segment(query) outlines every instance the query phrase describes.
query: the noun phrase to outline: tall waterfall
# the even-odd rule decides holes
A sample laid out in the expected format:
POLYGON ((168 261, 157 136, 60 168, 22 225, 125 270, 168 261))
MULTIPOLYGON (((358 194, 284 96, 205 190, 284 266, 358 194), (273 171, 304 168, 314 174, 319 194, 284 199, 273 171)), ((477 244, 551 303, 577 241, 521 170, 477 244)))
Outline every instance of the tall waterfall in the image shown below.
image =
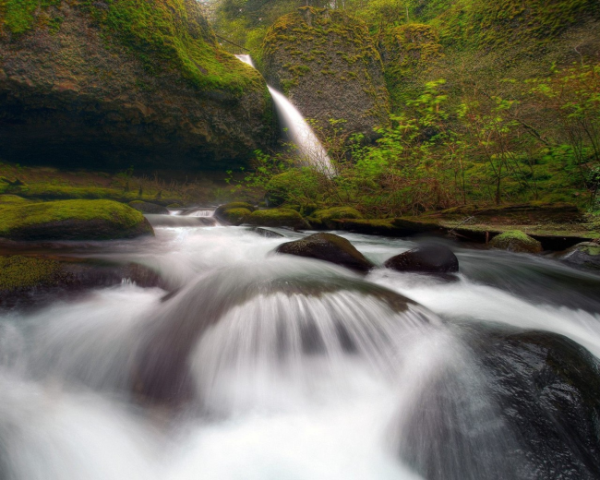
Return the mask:
MULTIPOLYGON (((282 94, 267 84, 275 105, 281 123, 286 130, 286 134, 297 147, 303 161, 308 164, 316 167, 321 171, 329 175, 334 175, 334 170, 326 151, 317 137, 298 109, 282 94)), ((238 59, 254 68, 250 55, 241 54, 236 56, 238 59)))

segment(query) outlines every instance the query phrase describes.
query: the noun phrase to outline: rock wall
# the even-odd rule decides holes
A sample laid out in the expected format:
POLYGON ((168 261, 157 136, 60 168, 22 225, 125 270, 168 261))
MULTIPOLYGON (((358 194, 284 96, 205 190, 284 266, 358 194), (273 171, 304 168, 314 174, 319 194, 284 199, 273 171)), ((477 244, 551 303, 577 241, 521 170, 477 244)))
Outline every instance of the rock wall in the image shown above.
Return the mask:
POLYGON ((340 11, 302 7, 298 12, 281 17, 268 32, 263 45, 263 72, 268 83, 286 94, 299 109, 305 117, 317 120, 323 128, 327 127, 330 119, 345 120, 344 129, 346 133, 360 132, 368 137, 373 137, 373 128, 384 123, 388 116, 389 100, 384 80, 381 58, 370 37, 366 24, 340 11))
POLYGON ((255 148, 264 148, 276 140, 276 125, 272 103, 263 79, 258 73, 219 48, 195 0, 113 0, 104 2, 49 0, 41 7, 31 0, 5 0, 0 6, 0 158, 20 162, 74 167, 127 168, 180 168, 211 169, 228 167, 245 162, 255 148))

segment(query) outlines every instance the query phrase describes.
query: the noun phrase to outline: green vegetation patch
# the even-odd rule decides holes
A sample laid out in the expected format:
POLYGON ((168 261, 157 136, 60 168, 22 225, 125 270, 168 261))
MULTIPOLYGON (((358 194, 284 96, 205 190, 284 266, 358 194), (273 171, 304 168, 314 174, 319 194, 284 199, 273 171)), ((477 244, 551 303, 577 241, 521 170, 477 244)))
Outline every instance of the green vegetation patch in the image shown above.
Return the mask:
POLYGON ((16 195, 6 194, 2 195, 0 195, 0 204, 25 204, 30 202, 30 201, 26 199, 16 195))
POLYGON ((21 288, 32 287, 42 284, 49 283, 52 279, 60 270, 60 262, 52 259, 16 255, 12 256, 0 256, 0 269, 3 273, 0 276, 0 291, 9 291, 21 288))
POLYGON ((270 209, 268 210, 259 210, 255 211, 249 216, 245 218, 245 222, 257 226, 280 227, 285 226, 295 228, 309 228, 309 226, 305 219, 296 211, 289 209, 270 209))
POLYGON ((491 247, 515 252, 530 253, 538 253, 542 251, 541 243, 523 232, 519 230, 510 230, 494 237, 490 243, 491 247))
POLYGON ((103 239, 118 238, 130 236, 132 232, 139 229, 139 233, 151 233, 151 228, 145 227, 146 222, 142 214, 128 206, 109 200, 68 200, 21 205, 0 205, 0 236, 21 240, 46 238, 51 239, 103 239))

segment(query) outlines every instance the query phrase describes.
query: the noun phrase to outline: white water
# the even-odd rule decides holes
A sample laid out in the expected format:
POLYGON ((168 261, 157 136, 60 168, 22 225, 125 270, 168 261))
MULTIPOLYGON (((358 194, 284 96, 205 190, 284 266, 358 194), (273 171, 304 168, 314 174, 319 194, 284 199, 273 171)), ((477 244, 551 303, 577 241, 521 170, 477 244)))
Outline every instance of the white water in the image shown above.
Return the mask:
MULTIPOLYGON (((281 123, 284 128, 284 133, 297 148, 303 162, 316 168, 320 171, 330 176, 335 174, 330 158, 312 129, 297 108, 281 93, 270 86, 268 86, 269 91, 274 101, 277 112, 281 123)), ((249 55, 235 55, 238 59, 254 68, 254 65, 249 55)))
MULTIPOLYGON (((347 289, 327 291, 326 285, 363 280, 342 269, 309 260, 274 256, 269 253, 287 238, 269 239, 235 226, 203 228, 158 228, 156 240, 107 243, 105 257, 130 258, 156 267, 182 289, 174 298, 161 303, 162 289, 142 289, 128 283, 65 302, 59 302, 34 313, 3 313, 0 323, 0 478, 11 480, 107 479, 230 480, 365 480, 420 479, 397 457, 397 445, 403 443, 403 428, 421 394, 445 368, 469 376, 471 389, 484 382, 471 367, 460 343, 439 322, 437 316, 418 307, 396 314, 374 297, 347 289), (155 328, 179 331, 215 315, 220 318, 200 333, 184 364, 193 379, 192 401, 175 413, 162 406, 144 406, 129 394, 135 354, 157 339, 151 335, 155 328), (347 351, 335 326, 341 323, 357 348, 347 351), (318 347, 313 348, 302 339, 307 330, 318 347), (303 287, 321 281, 317 292, 303 287)), ((377 268, 366 280, 385 285, 416 300, 445 319, 478 322, 501 322, 562 332, 600 354, 600 314, 542 301, 532 301, 517 293, 478 282, 470 270, 491 268, 485 254, 458 252, 466 272, 453 284, 414 274, 398 274, 377 268)), ((411 242, 347 235, 366 254, 377 263, 412 246, 411 242)), ((467 394, 480 397, 476 408, 465 412, 464 421, 474 425, 494 423, 495 409, 478 390, 467 394)), ((482 437, 481 444, 498 453, 513 437, 482 437)), ((586 274, 565 270, 574 279, 586 278, 586 274)), ((561 268, 545 262, 548 273, 561 268)))

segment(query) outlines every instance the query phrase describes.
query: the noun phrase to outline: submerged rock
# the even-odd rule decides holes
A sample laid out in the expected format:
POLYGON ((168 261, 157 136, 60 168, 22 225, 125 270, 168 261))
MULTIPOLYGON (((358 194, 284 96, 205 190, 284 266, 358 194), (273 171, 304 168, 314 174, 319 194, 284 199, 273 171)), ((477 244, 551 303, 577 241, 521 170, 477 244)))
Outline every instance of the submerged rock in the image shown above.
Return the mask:
POLYGON ((387 260, 384 265, 388 268, 402 272, 444 273, 455 273, 459 271, 459 263, 457 257, 449 248, 444 245, 436 244, 425 244, 393 257, 387 260))
POLYGON ((517 253, 540 253, 543 249, 541 243, 523 232, 519 230, 511 230, 496 236, 490 241, 490 247, 498 249, 506 250, 517 253))
POLYGON ((285 243, 277 247, 276 252, 321 260, 343 266, 359 272, 366 272, 375 266, 367 259, 347 240, 337 235, 326 233, 317 233, 299 240, 285 243))
POLYGON ((598 433, 598 420, 600 416, 600 362, 584 348, 563 336, 547 332, 518 332, 479 327, 469 327, 465 340, 468 348, 461 362, 454 358, 446 362, 414 400, 411 418, 402 426, 400 445, 401 457, 427 480, 460 480, 469 479, 506 480, 537 480, 552 478, 564 480, 592 480, 600 477, 600 437, 598 433))
POLYGON ((143 235, 153 235, 153 229, 141 213, 124 204, 108 200, 67 200, 19 205, 6 205, 0 206, 0 237, 15 240, 107 240, 125 238, 131 238, 143 235))
POLYGON ((303 6, 298 12, 281 17, 269 30, 263 44, 264 75, 270 85, 286 94, 295 104, 301 106, 302 114, 306 117, 318 120, 323 128, 328 128, 330 119, 346 121, 335 126, 349 133, 361 133, 368 138, 374 138, 373 128, 387 122, 389 100, 383 77, 383 66, 366 24, 340 10, 319 9, 303 6))
POLYGON ((169 211, 165 206, 143 201, 138 200, 129 202, 129 206, 145 214, 156 214, 169 215, 169 211))
POLYGON ((31 2, 4 2, 0 19, 0 155, 6 160, 73 167, 124 168, 128 167, 206 169, 233 166, 246 162, 255 149, 266 147, 276 140, 277 128, 272 103, 261 75, 221 49, 201 10, 201 5, 195 0, 163 0, 154 3, 143 0, 100 2, 56 0, 34 8, 31 2))
POLYGON ((582 242, 567 250, 561 257, 562 260, 567 263, 578 266, 588 267, 594 269, 600 269, 600 244, 593 242, 582 242))

